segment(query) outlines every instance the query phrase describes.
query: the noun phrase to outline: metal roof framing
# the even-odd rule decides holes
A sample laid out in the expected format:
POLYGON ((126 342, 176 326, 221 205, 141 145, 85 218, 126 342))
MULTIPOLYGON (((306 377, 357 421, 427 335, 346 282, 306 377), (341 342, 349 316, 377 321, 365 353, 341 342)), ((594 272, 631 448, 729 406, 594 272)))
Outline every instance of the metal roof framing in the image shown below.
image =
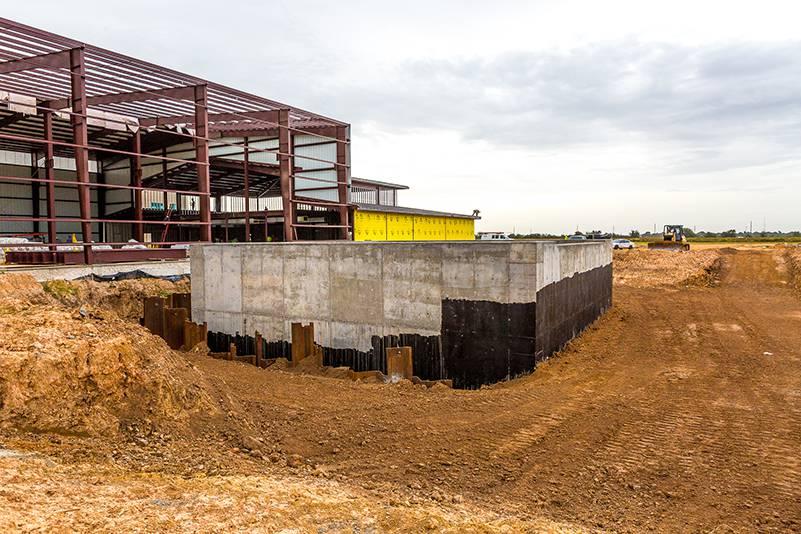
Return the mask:
MULTIPOLYGON (((0 213, 0 222, 22 219, 48 225, 48 240, 51 250, 56 251, 56 221, 66 220, 55 213, 54 187, 66 181, 54 179, 53 157, 66 156, 75 161, 81 227, 85 262, 92 263, 92 224, 112 221, 91 216, 91 188, 132 190, 133 234, 142 241, 143 217, 142 192, 147 191, 184 191, 199 198, 198 220, 186 222, 200 226, 200 240, 211 241, 210 196, 224 194, 243 194, 247 221, 251 191, 258 195, 280 183, 284 220, 284 240, 296 240, 298 226, 295 211, 294 181, 299 160, 308 160, 329 163, 337 178, 329 187, 337 193, 338 202, 320 202, 338 214, 340 224, 324 226, 336 229, 341 238, 349 238, 350 141, 348 124, 334 119, 2 18, 0 18, 0 91, 6 105, 0 107, 0 149, 29 152, 45 160, 44 173, 34 170, 29 180, 35 198, 42 183, 47 187, 47 216, 9 218, 0 213), (89 160, 130 160, 131 184, 108 184, 90 179, 89 160), (336 158, 332 161, 295 153, 294 135, 306 135, 337 146, 336 158), (243 154, 242 161, 210 157, 210 142, 234 147, 243 154), (192 142, 194 158, 167 156, 166 146, 192 142), (248 137, 278 138, 278 149, 259 148, 248 144, 248 137), (163 173, 142 180, 143 159, 162 165, 163 173), (269 152, 277 157, 277 165, 265 165, 252 162, 253 153, 269 152), (243 138, 245 142, 231 143, 225 137, 243 138)), ((179 224, 165 216, 164 227, 179 224)), ((0 180, 22 180, 26 178, 0 176, 0 180)))

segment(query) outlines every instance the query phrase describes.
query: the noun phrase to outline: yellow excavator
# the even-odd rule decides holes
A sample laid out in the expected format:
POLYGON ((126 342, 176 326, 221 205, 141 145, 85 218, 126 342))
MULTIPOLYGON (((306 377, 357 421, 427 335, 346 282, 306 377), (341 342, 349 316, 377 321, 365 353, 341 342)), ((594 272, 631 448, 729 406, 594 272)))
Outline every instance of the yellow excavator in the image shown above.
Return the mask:
POLYGON ((664 228, 662 241, 648 242, 648 249, 680 251, 686 251, 690 250, 690 246, 686 239, 683 225, 665 225, 664 228))

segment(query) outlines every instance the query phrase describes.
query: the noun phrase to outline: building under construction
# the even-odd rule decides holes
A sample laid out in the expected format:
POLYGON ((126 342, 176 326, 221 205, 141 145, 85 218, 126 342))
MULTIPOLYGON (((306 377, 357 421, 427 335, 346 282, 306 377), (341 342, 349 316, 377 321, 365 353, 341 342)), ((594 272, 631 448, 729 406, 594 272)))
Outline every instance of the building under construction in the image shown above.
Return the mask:
POLYGON ((368 180, 350 181, 350 124, 4 19, 0 19, 0 232, 8 260, 24 263, 91 263, 180 257, 187 243, 198 241, 281 241, 331 239, 392 240, 425 239, 472 239, 474 217, 397 207, 397 190, 404 186, 368 180), (14 243, 11 238, 23 238, 37 243, 14 243))

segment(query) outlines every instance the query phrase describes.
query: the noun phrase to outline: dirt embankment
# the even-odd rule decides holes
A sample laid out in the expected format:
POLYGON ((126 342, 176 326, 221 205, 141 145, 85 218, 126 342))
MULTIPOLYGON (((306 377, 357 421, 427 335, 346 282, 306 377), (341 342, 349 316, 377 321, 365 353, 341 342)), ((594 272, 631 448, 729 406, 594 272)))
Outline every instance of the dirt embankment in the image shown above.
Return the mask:
POLYGON ((185 421, 198 410, 209 411, 212 405, 202 387, 203 379, 182 357, 170 350, 164 342, 137 325, 130 324, 115 314, 88 304, 69 306, 51 297, 30 275, 0 274, 0 426, 69 434, 103 435, 116 433, 125 421, 142 421, 154 426, 185 421))
POLYGON ((188 279, 175 282, 154 278, 143 278, 110 282, 100 282, 87 280, 73 281, 60 280, 45 282, 43 286, 46 292, 61 302, 69 306, 75 306, 86 304, 114 312, 124 319, 136 322, 142 316, 143 310, 142 301, 144 297, 160 296, 165 297, 173 293, 190 292, 190 283, 188 279))
POLYGON ((791 286, 801 295, 801 247, 792 247, 785 250, 784 259, 788 274, 788 279, 791 286))
POLYGON ((720 250, 693 250, 685 252, 662 251, 642 249, 614 251, 614 284, 640 288, 674 286, 704 286, 713 285, 717 279, 722 263, 720 250))

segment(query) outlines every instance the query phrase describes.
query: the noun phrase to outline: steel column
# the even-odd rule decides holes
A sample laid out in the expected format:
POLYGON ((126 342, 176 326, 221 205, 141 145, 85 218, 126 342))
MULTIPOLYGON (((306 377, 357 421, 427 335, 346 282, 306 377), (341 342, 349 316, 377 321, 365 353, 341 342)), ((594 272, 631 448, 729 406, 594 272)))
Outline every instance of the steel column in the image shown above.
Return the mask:
POLYGON ((295 210, 293 202, 293 180, 291 176, 293 172, 293 162, 290 156, 292 152, 291 141, 292 136, 289 127, 289 110, 282 108, 279 112, 279 164, 280 180, 284 225, 284 241, 294 241, 295 210))
MULTIPOLYGON (((106 219, 107 213, 107 193, 108 189, 104 187, 101 187, 96 190, 97 204, 97 215, 98 219, 106 219)), ((106 240, 106 223, 98 223, 99 241, 104 243, 106 240)), ((96 177, 97 183, 106 184, 106 178, 103 172, 99 168, 96 177)))
POLYGON ((250 190, 249 167, 249 157, 248 138, 244 136, 244 146, 243 144, 244 152, 243 158, 244 166, 244 194, 245 210, 244 208, 245 216, 245 241, 250 243, 251 239, 250 212, 250 195, 249 188, 250 190))
MULTIPOLYGON (((43 111, 43 121, 45 140, 49 142, 45 146, 45 162, 44 162, 46 185, 47 212, 48 224, 48 242, 53 245, 57 242, 56 217, 55 181, 54 164, 54 147, 52 143, 53 137, 53 115, 51 111, 43 111)), ((55 251, 55 246, 50 248, 55 251)))
POLYGON ((210 182, 208 130, 208 91, 206 85, 197 85, 194 89, 196 135, 198 136, 196 143, 196 154, 198 183, 199 201, 201 230, 200 241, 211 242, 211 218, 209 193, 210 189, 210 182))
POLYGON ((136 188, 133 192, 134 196, 134 218, 137 222, 134 226, 134 238, 141 243, 144 239, 143 212, 143 193, 141 189, 142 184, 141 131, 137 129, 133 136, 133 146, 132 150, 135 154, 130 159, 131 185, 136 188))
MULTIPOLYGON (((348 190, 350 183, 350 170, 349 166, 350 158, 350 145, 343 142, 337 142, 337 169, 338 195, 340 222, 340 238, 346 240, 350 239, 349 228, 349 210, 348 206, 349 200, 348 190)), ((339 125, 336 129, 336 137, 338 141, 346 141, 349 137, 349 127, 339 125)))
POLYGON ((74 150, 77 177, 79 184, 79 197, 84 259, 87 264, 92 264, 92 250, 91 199, 89 184, 90 180, 89 171, 88 134, 88 128, 86 116, 88 112, 85 79, 86 74, 83 48, 70 49, 71 96, 72 108, 71 122, 73 133, 73 142, 77 145, 74 150))
POLYGON ((40 178, 40 174, 38 164, 38 152, 35 150, 31 150, 31 177, 37 180, 31 180, 32 216, 34 219, 32 226, 32 232, 38 236, 41 230, 40 223, 41 214, 40 205, 41 184, 38 180, 40 178))
MULTIPOLYGON (((169 189, 168 174, 168 163, 166 160, 162 160, 162 166, 163 186, 164 190, 169 189)), ((162 200, 164 210, 164 214, 165 220, 167 219, 168 207, 168 194, 165 190, 163 193, 162 200)), ((161 153, 162 151, 162 157, 167 157, 167 151, 166 147, 163 147, 161 153)))

